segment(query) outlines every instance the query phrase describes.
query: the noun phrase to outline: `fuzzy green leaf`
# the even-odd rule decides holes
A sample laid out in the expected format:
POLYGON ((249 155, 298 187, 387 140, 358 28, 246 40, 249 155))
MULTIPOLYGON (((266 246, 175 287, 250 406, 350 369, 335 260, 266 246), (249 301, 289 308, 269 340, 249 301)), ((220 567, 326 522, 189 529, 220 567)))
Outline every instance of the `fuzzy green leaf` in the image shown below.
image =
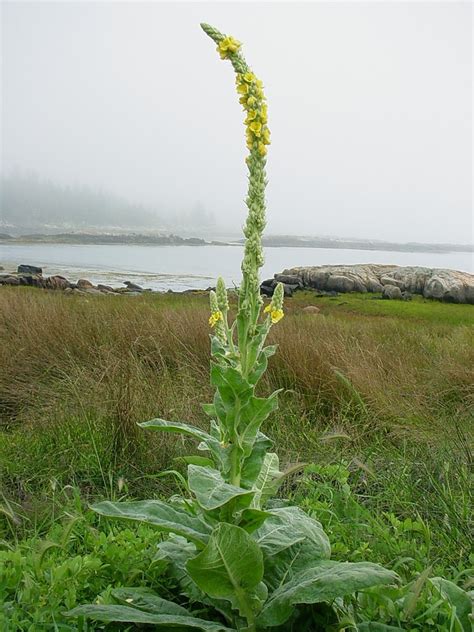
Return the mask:
POLYGON ((247 403, 242 408, 240 416, 241 420, 239 427, 241 431, 241 444, 244 451, 244 456, 248 457, 251 453, 261 425, 267 419, 270 414, 278 408, 278 403, 277 398, 279 391, 276 391, 266 398, 258 398, 254 396, 250 397, 247 403))
POLYGON ((271 516, 271 512, 263 511, 253 508, 246 508, 237 514, 237 518, 239 521, 239 526, 249 533, 251 533, 260 528, 264 523, 267 518, 271 516))
MULTIPOLYGON (((270 516, 261 527, 252 535, 264 553, 266 557, 276 556, 283 551, 299 543, 305 542, 310 557, 316 564, 318 560, 328 559, 330 555, 330 543, 320 523, 309 516, 301 509, 295 506, 271 509, 270 516)), ((295 560, 285 557, 282 561, 284 567, 288 563, 290 568, 295 567, 295 560)), ((293 553, 301 563, 305 563, 302 553, 299 549, 293 553)))
POLYGON ((204 467, 208 467, 213 468, 215 465, 213 460, 207 457, 195 455, 176 457, 176 460, 181 460, 188 464, 196 465, 204 467))
POLYGON ((221 507, 234 500, 236 505, 242 507, 248 506, 252 500, 254 493, 250 490, 246 490, 236 486, 226 483, 218 470, 196 465, 188 465, 188 484, 190 489, 196 497, 199 504, 203 509, 210 511, 221 507))
POLYGON ((232 629, 217 623, 200 619, 192 616, 191 614, 185 616, 173 614, 157 614, 122 605, 100 605, 92 604, 77 607, 70 611, 65 613, 65 616, 72 617, 76 617, 83 616, 97 621, 108 622, 119 622, 130 623, 151 624, 159 628, 184 630, 191 629, 200 630, 206 632, 232 632, 232 629))
POLYGON ((264 570, 262 553, 258 546, 248 533, 239 527, 221 522, 213 532, 205 549, 194 558, 188 561, 186 565, 189 574, 199 588, 209 596, 230 601, 234 607, 238 607, 240 611, 251 608, 255 598, 261 593, 261 582, 264 570))
POLYGON ((472 601, 467 592, 462 589, 452 582, 440 577, 429 578, 430 583, 435 587, 443 598, 447 600, 452 607, 455 608, 455 617, 464 632, 471 632, 473 625, 473 621, 472 617, 473 609, 472 601))
POLYGON ((255 494, 252 503, 252 507, 257 508, 263 507, 268 499, 275 494, 278 488, 278 479, 282 477, 282 474, 279 470, 279 459, 277 453, 267 453, 264 458, 260 472, 253 487, 255 494))
POLYGON ((104 501, 96 504, 91 507, 94 511, 103 516, 147 523, 157 527, 159 531, 180 535, 200 545, 206 544, 212 529, 202 519, 191 515, 185 511, 158 500, 148 500, 146 501, 116 502, 104 501))
POLYGON ((170 614, 184 616, 189 616, 189 612, 181 606, 172 602, 162 598, 150 589, 140 587, 136 588, 128 587, 123 587, 112 590, 112 596, 124 605, 155 614, 170 614))
POLYGON ((260 432, 258 432, 253 448, 249 456, 245 460, 242 468, 241 483, 242 486, 249 489, 253 487, 262 467, 267 450, 271 448, 272 442, 267 436, 260 432))
POLYGON ((310 568, 296 573, 290 580, 277 588, 270 596, 257 620, 258 625, 263 628, 281 625, 291 616, 296 604, 312 604, 331 601, 335 599, 375 585, 381 585, 395 583, 397 579, 396 574, 378 565, 364 562, 358 563, 345 563, 325 560, 310 568))
POLYGON ((233 407, 238 399, 242 404, 246 402, 251 395, 253 390, 252 386, 246 381, 238 370, 232 367, 213 364, 211 366, 211 384, 217 388, 225 406, 228 407, 233 407))
POLYGON ((201 441, 206 441, 213 438, 209 434, 196 427, 185 423, 169 421, 157 418, 149 421, 139 423, 138 425, 143 428, 171 433, 184 434, 192 437, 201 441))

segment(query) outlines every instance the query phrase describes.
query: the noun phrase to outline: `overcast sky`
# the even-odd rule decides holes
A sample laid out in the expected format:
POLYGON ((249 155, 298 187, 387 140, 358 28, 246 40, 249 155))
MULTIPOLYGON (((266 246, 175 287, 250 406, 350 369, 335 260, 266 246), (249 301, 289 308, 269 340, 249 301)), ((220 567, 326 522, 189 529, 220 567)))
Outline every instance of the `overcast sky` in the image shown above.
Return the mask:
POLYGON ((204 20, 244 42, 243 52, 256 74, 265 81, 272 141, 268 162, 268 233, 351 236, 404 241, 468 243, 472 238, 472 8, 470 2, 186 3, 76 2, 3 2, 2 7, 2 169, 7 173, 16 168, 30 170, 60 183, 84 184, 118 193, 134 201, 180 209, 202 202, 225 227, 238 230, 245 217, 246 168, 243 117, 234 89, 234 77, 229 63, 220 60, 213 44, 198 27, 204 20))

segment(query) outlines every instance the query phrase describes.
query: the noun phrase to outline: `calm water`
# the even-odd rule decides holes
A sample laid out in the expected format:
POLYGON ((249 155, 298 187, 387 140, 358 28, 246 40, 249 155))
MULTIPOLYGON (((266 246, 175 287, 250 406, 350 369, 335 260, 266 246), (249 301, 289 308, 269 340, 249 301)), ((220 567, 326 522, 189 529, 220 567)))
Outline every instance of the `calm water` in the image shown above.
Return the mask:
MULTIPOLYGON (((61 274, 71 280, 86 278, 95 283, 102 283, 119 286, 128 279, 145 287, 162 290, 170 289, 204 288, 214 284, 216 275, 221 274, 229 285, 239 283, 242 248, 238 246, 154 246, 122 245, 75 245, 55 244, 9 245, 1 244, 0 249, 0 263, 9 271, 21 263, 42 266, 45 275, 61 274)), ((286 268, 305 265, 375 263, 446 268, 474 272, 473 257, 470 253, 416 253, 283 247, 279 248, 265 248, 266 261, 262 274, 262 279, 270 277, 286 268)))

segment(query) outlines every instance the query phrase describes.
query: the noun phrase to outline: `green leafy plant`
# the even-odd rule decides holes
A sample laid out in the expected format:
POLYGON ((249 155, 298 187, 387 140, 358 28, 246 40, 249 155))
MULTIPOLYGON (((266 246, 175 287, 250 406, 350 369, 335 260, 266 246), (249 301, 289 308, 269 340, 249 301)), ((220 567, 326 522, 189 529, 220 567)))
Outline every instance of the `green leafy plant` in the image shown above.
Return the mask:
POLYGON ((223 279, 218 279, 216 292, 211 292, 211 384, 216 388, 213 402, 203 407, 210 420, 209 432, 185 423, 156 419, 140 424, 144 429, 187 435, 197 440, 201 455, 186 457, 188 467, 185 493, 166 502, 155 500, 98 503, 92 507, 99 515, 147 523, 169 536, 158 545, 157 560, 166 562, 168 573, 179 585, 178 604, 162 598, 150 590, 141 588, 123 588, 111 591, 116 603, 83 605, 69 612, 69 616, 82 616, 105 622, 114 621, 150 624, 167 629, 238 630, 253 632, 274 627, 281 629, 314 629, 319 622, 326 629, 340 629, 339 616, 344 610, 344 597, 370 587, 396 583, 397 574, 372 563, 331 561, 329 541, 320 524, 299 508, 273 499, 288 472, 281 471, 277 454, 270 451, 272 442, 261 430, 262 423, 276 410, 278 390, 268 397, 257 397, 255 390, 277 348, 265 345, 269 331, 283 316, 283 285, 277 285, 270 303, 264 309, 259 289, 259 270, 263 264, 261 237, 265 226, 266 153, 270 138, 267 122, 267 109, 262 83, 249 68, 240 52, 241 44, 231 36, 225 36, 205 23, 201 28, 216 42, 221 57, 230 61, 236 73, 238 95, 246 113, 249 183, 247 199, 248 215, 244 231, 246 239, 236 318, 231 320, 227 291, 223 279))

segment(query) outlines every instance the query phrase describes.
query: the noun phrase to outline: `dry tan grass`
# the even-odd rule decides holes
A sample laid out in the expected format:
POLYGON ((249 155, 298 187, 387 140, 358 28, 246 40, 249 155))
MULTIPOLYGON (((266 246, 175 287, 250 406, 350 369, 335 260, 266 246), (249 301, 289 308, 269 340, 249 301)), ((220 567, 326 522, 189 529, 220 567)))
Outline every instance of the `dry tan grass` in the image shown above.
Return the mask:
MULTIPOLYGON (((209 364, 208 311, 205 297, 72 297, 58 293, 3 288, 0 295, 0 420, 4 427, 43 428, 52 424, 93 422, 102 424, 111 451, 117 454, 141 440, 135 423, 157 416, 205 424, 200 404, 212 397, 208 375, 209 364)), ((310 436, 332 429, 344 429, 357 441, 372 433, 409 436, 412 441, 439 442, 452 435, 454 425, 467 431, 474 398, 474 354, 469 327, 436 326, 430 323, 358 315, 304 314, 297 302, 289 302, 286 317, 272 335, 279 348, 261 389, 283 388, 281 412, 269 426, 285 449, 285 436, 292 432, 294 445, 286 445, 290 458, 301 453, 310 436)), ((168 442, 161 442, 160 449, 167 452, 168 442)), ((176 442, 174 438, 168 449, 172 454, 176 442)))

